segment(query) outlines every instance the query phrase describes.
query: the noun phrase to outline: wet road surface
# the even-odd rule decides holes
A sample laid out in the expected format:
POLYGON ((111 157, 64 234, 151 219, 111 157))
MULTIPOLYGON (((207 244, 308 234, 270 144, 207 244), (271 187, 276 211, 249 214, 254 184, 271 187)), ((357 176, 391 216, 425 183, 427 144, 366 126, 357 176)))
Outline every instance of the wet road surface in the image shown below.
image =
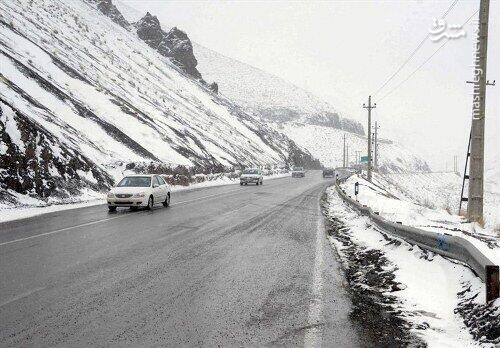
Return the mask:
POLYGON ((179 346, 250 346, 273 345, 350 347, 359 345, 358 333, 349 320, 350 302, 334 252, 327 242, 319 202, 325 188, 333 182, 321 178, 321 172, 308 172, 305 178, 285 178, 265 181, 263 187, 231 185, 173 193, 171 208, 158 206, 152 211, 130 212, 127 208, 110 214, 104 205, 57 212, 22 220, 0 224, 0 346, 39 345, 156 345, 179 346))

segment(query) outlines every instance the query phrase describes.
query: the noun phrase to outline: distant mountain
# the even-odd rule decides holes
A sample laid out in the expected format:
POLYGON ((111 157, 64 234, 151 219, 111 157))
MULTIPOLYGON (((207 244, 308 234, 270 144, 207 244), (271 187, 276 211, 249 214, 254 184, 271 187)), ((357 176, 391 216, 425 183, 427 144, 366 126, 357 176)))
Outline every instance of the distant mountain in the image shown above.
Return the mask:
POLYGON ((196 43, 193 43, 194 51, 199 63, 198 67, 202 73, 205 79, 218 82, 220 92, 246 109, 265 120, 275 122, 296 122, 331 127, 362 135, 364 131, 363 126, 358 122, 341 116, 335 111, 334 107, 316 97, 307 91, 273 75, 247 64, 225 56, 196 43))
MULTIPOLYGON (((365 155, 367 151, 366 146, 367 141, 363 127, 359 122, 340 116, 331 105, 319 99, 312 94, 280 78, 252 66, 227 57, 194 42, 194 52, 199 62, 198 66, 204 77, 218 82, 220 93, 227 96, 242 106, 256 117, 264 121, 278 131, 285 134, 320 160, 323 165, 331 167, 341 166, 343 153, 343 136, 347 137, 350 150, 351 163, 356 163, 356 156, 365 155)), ((389 141, 380 141, 380 170, 388 172, 418 172, 430 170, 426 162, 417 155, 399 144, 389 141)))
MULTIPOLYGON (((348 149, 348 159, 350 165, 356 164, 360 161, 360 156, 365 156, 367 152, 367 140, 366 136, 355 134, 330 127, 306 124, 294 123, 289 122, 284 124, 276 123, 272 124, 275 129, 285 134, 299 145, 310 150, 311 154, 320 160, 323 165, 329 167, 335 167, 342 166, 343 160, 343 140, 345 135, 348 149)), ((381 173, 387 173, 429 172, 430 169, 427 163, 419 156, 399 143, 383 139, 379 139, 379 144, 378 167, 381 173)))

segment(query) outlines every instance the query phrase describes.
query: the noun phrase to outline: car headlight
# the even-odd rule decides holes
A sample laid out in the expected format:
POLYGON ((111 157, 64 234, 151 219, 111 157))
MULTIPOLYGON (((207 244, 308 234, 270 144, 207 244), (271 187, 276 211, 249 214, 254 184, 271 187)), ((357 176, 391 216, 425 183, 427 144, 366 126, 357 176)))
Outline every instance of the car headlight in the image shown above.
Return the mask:
POLYGON ((145 193, 143 192, 139 192, 141 193, 137 193, 132 196, 134 197, 145 197, 145 193))
POLYGON ((107 195, 108 198, 113 198, 116 196, 111 192, 110 191, 107 195))

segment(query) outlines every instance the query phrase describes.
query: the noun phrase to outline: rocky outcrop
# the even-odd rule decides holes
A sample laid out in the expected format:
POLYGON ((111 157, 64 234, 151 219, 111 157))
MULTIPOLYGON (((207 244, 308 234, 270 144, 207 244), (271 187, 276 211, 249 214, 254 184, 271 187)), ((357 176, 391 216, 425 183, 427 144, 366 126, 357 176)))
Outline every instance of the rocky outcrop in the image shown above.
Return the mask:
POLYGON ((159 45, 163 38, 165 34, 161 28, 160 22, 157 17, 152 15, 148 11, 145 16, 140 19, 135 25, 137 32, 138 37, 148 44, 151 47, 156 50, 158 49, 159 45))
POLYGON ((116 23, 125 28, 127 28, 131 25, 128 22, 117 8, 115 5, 113 5, 111 0, 97 0, 97 7, 99 11, 105 15, 110 18, 116 23))
POLYGON ((172 61, 184 71, 195 78, 200 79, 201 75, 196 68, 198 62, 194 56, 192 44, 186 33, 175 27, 165 34, 158 48, 159 53, 166 57, 172 58, 172 61))
POLYGON ((365 135, 364 129, 361 123, 347 118, 342 118, 335 112, 325 112, 314 114, 304 114, 296 110, 285 108, 269 108, 265 109, 263 108, 256 111, 262 119, 277 123, 282 123, 291 122, 328 127, 339 129, 352 133, 360 135, 365 135))
POLYGON ((21 194, 44 199, 51 197, 67 198, 71 199, 80 194, 82 189, 86 188, 97 191, 101 191, 111 186, 113 182, 110 176, 88 159, 66 145, 43 128, 18 111, 13 108, 5 101, 0 98, 0 188, 21 194))
POLYGON ((329 127, 338 129, 342 129, 341 119, 339 115, 337 113, 331 112, 325 112, 317 114, 309 115, 306 118, 306 123, 314 125, 329 127))
POLYGON ((314 125, 323 126, 339 129, 355 134, 364 135, 364 129, 362 125, 358 122, 347 118, 343 118, 339 116, 336 112, 324 112, 324 113, 307 116, 306 123, 314 125))
POLYGON ((365 134, 363 126, 359 122, 349 119, 345 118, 341 118, 341 129, 349 132, 361 135, 365 134))
POLYGON ((198 63, 194 55, 192 43, 186 33, 175 27, 166 32, 162 30, 160 23, 157 17, 152 15, 149 12, 135 24, 137 35, 151 47, 159 52, 163 56, 171 59, 174 64, 189 75, 200 80, 202 76, 196 67, 198 63))
POLYGON ((210 84, 209 87, 210 90, 215 93, 218 94, 218 84, 215 82, 214 82, 210 84))
MULTIPOLYGON (((135 25, 136 30, 138 37, 148 44, 151 47, 156 50, 163 56, 168 58, 183 71, 189 75, 203 82, 201 73, 196 68, 198 63, 195 57, 192 44, 186 33, 175 27, 166 32, 162 29, 158 18, 147 12, 135 25)), ((127 29, 131 26, 114 4, 113 6, 112 0, 89 0, 97 4, 98 10, 118 24, 127 29)))

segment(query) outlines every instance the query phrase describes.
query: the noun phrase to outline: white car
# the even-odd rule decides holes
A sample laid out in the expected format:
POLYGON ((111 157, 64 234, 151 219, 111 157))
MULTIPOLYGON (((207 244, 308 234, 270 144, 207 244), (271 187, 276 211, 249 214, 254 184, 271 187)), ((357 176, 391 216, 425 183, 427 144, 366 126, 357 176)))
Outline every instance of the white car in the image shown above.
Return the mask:
POLYGON ((114 187, 108 192, 107 196, 108 208, 110 212, 116 211, 116 207, 129 207, 132 209, 136 209, 140 207, 145 207, 150 210, 152 209, 155 204, 162 203, 165 207, 169 206, 171 193, 170 187, 160 175, 131 175, 125 177, 114 187))
POLYGON ((245 169, 242 173, 240 177, 240 185, 247 185, 250 183, 254 183, 257 185, 262 185, 263 183, 263 177, 262 173, 260 169, 252 168, 250 169, 245 169))

